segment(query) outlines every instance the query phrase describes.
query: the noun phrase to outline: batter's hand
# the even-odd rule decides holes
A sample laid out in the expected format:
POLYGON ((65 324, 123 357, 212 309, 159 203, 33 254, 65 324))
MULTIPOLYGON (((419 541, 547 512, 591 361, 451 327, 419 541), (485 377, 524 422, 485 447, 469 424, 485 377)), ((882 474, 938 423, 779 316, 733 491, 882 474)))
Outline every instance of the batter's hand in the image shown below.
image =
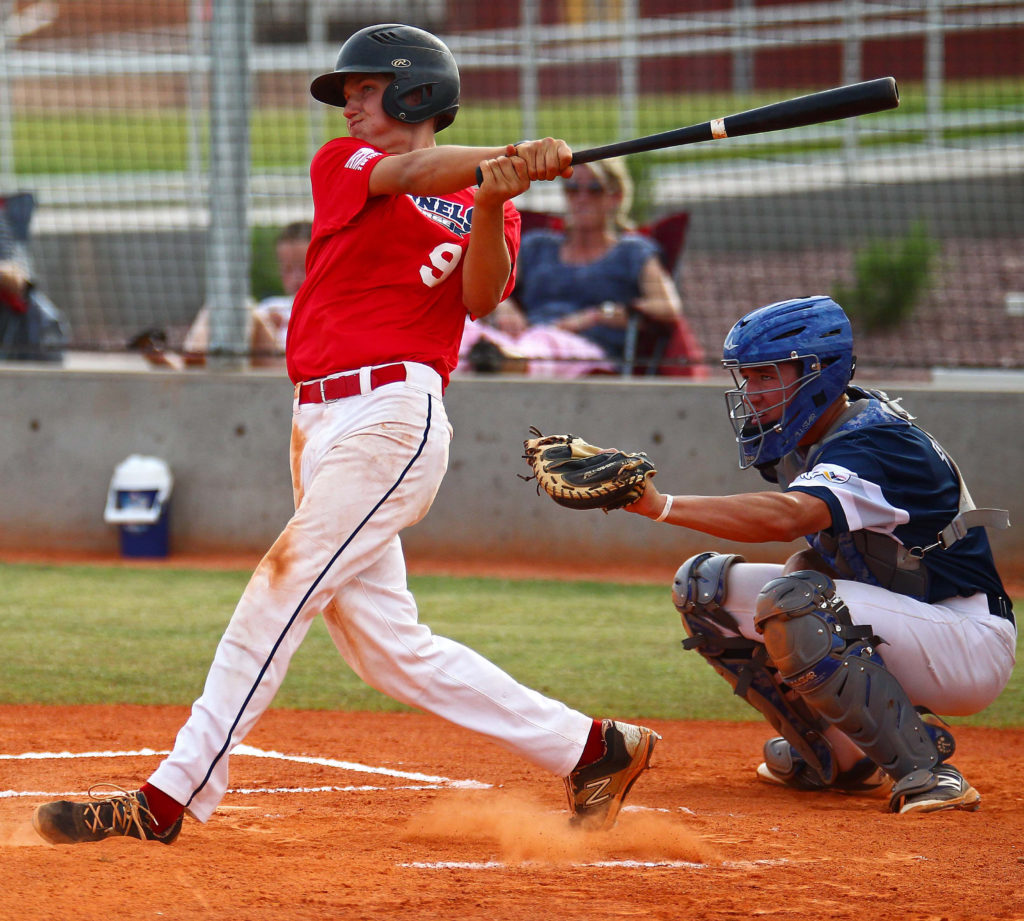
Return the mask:
POLYGON ((510 199, 526 191, 530 186, 531 182, 525 161, 514 155, 514 145, 507 145, 506 155, 481 162, 479 168, 482 180, 475 198, 475 204, 500 203, 510 199))
POLYGON ((573 174, 572 159, 572 150, 564 140, 549 138, 523 141, 515 145, 515 156, 525 161, 530 181, 545 180, 553 180, 557 178, 568 178, 573 174))

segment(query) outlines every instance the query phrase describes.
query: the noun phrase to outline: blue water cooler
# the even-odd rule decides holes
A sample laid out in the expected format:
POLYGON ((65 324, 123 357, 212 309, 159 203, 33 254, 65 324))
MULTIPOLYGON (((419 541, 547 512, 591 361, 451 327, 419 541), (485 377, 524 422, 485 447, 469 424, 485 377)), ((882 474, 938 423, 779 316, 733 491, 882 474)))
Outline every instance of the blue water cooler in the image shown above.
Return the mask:
POLYGON ((140 455, 131 455, 115 467, 110 484, 104 518, 106 522, 119 527, 121 553, 122 557, 158 558, 167 556, 169 551, 169 526, 170 498, 174 479, 167 463, 160 458, 140 455))

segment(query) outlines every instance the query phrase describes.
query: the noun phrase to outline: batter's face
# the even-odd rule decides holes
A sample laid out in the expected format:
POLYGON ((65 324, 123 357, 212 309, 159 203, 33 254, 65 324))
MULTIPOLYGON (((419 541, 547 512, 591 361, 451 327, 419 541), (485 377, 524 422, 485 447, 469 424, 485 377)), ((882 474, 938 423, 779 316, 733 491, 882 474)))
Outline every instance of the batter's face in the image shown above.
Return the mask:
POLYGON ((344 89, 346 103, 343 110, 349 136, 365 141, 390 152, 400 152, 409 149, 410 126, 390 117, 383 108, 383 95, 391 80, 391 76, 376 74, 353 74, 345 78, 344 89))

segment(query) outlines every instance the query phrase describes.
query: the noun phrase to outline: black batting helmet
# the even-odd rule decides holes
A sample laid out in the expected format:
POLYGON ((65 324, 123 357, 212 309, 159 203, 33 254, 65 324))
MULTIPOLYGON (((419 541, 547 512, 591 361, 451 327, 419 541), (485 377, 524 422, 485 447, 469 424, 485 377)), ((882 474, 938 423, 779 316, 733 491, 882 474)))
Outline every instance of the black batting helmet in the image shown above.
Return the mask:
POLYGON ((365 28, 352 35, 342 46, 333 72, 318 76, 311 82, 310 93, 319 101, 339 107, 345 106, 344 85, 346 75, 356 73, 392 75, 394 79, 383 93, 383 108, 390 117, 409 123, 419 123, 436 116, 435 131, 439 131, 452 123, 459 106, 460 84, 459 72, 453 54, 442 41, 426 31, 404 24, 381 24, 365 28), (421 90, 419 101, 411 101, 407 98, 414 90, 421 90))

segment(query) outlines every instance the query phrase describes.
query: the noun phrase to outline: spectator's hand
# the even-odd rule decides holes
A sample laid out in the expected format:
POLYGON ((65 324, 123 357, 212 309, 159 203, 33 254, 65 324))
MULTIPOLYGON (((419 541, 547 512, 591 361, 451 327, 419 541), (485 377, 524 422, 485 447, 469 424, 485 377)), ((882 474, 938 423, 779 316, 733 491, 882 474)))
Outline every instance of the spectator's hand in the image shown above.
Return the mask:
POLYGON ((557 322, 557 326, 570 332, 579 333, 596 326, 624 327, 628 318, 626 308, 611 302, 605 302, 604 304, 585 308, 568 315, 557 322))
POLYGON ((28 274, 24 267, 13 261, 2 261, 0 265, 0 288, 19 298, 25 295, 30 280, 28 274))
POLYGON ((526 329, 528 324, 525 316, 515 303, 508 299, 500 302, 492 315, 494 326, 501 331, 511 336, 520 336, 526 329))

